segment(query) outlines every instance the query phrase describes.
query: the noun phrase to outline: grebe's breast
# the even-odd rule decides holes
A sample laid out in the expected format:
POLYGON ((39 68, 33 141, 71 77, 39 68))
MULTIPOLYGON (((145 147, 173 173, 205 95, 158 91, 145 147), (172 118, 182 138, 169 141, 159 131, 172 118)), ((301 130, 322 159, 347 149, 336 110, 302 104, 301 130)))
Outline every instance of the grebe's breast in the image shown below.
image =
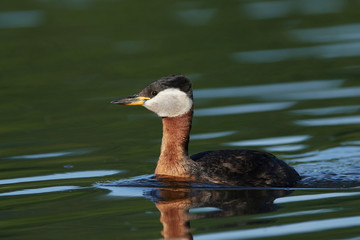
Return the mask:
POLYGON ((259 151, 247 150, 220 150, 216 151, 212 151, 202 152, 189 157, 199 165, 199 170, 196 174, 196 178, 200 180, 205 180, 213 182, 234 185, 254 187, 287 187, 294 186, 300 177, 294 169, 281 160, 269 153, 259 151))

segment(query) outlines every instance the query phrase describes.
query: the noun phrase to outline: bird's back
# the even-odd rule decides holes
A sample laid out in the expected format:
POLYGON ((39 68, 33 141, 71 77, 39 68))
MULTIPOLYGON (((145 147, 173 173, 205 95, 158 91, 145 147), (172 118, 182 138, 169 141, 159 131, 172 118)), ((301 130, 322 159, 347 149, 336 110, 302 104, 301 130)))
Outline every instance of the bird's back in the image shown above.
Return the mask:
POLYGON ((197 163, 199 167, 195 174, 200 181, 204 180, 218 183, 241 186, 260 187, 290 187, 295 185, 300 178, 299 174, 291 167, 281 160, 270 154, 265 152, 249 150, 220 150, 216 151, 212 151, 202 152, 191 156, 190 158, 197 163))

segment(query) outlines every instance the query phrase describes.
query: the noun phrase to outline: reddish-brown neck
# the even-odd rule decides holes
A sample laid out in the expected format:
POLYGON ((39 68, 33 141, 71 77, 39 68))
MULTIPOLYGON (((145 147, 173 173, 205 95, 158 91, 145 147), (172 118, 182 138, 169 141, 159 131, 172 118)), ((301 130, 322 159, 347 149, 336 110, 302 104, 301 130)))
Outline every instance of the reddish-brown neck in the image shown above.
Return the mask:
POLYGON ((184 206, 182 202, 178 202, 166 204, 158 203, 157 202, 156 206, 159 210, 161 212, 161 216, 160 220, 163 225, 163 231, 161 232, 165 239, 183 239, 192 240, 193 238, 189 228, 190 222, 190 217, 188 213, 188 207, 184 206))
POLYGON ((184 169, 185 165, 183 163, 188 160, 188 149, 189 137, 191 126, 193 111, 193 109, 191 109, 186 113, 176 117, 166 117, 162 118, 163 126, 163 134, 161 148, 161 152, 155 174, 168 175, 177 176, 181 176, 188 170, 184 169))

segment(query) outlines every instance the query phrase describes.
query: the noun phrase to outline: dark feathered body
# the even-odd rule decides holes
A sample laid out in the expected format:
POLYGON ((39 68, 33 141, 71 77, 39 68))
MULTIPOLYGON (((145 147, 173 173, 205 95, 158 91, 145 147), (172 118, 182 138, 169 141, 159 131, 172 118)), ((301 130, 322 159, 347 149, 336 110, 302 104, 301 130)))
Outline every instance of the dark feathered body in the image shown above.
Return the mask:
POLYGON ((219 150, 217 151, 209 151, 196 154, 191 156, 191 159, 199 166, 200 170, 197 174, 198 180, 204 179, 208 179, 212 182, 234 185, 244 186, 261 187, 271 186, 274 187, 289 187, 294 186, 300 177, 294 169, 281 160, 270 154, 265 152, 249 150, 219 150))

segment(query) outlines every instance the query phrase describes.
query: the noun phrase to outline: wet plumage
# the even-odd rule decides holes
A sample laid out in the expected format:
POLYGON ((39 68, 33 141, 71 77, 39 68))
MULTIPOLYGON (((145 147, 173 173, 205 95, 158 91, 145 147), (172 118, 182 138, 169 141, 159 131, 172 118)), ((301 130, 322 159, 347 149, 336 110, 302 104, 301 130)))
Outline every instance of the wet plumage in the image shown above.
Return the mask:
POLYGON ((272 155, 272 154, 260 151, 246 150, 219 150, 217 151, 209 151, 196 154, 191 156, 192 160, 199 164, 201 170, 199 175, 211 179, 212 182, 224 183, 232 185, 261 187, 276 186, 289 187, 295 185, 299 177, 296 171, 281 160, 272 155))

